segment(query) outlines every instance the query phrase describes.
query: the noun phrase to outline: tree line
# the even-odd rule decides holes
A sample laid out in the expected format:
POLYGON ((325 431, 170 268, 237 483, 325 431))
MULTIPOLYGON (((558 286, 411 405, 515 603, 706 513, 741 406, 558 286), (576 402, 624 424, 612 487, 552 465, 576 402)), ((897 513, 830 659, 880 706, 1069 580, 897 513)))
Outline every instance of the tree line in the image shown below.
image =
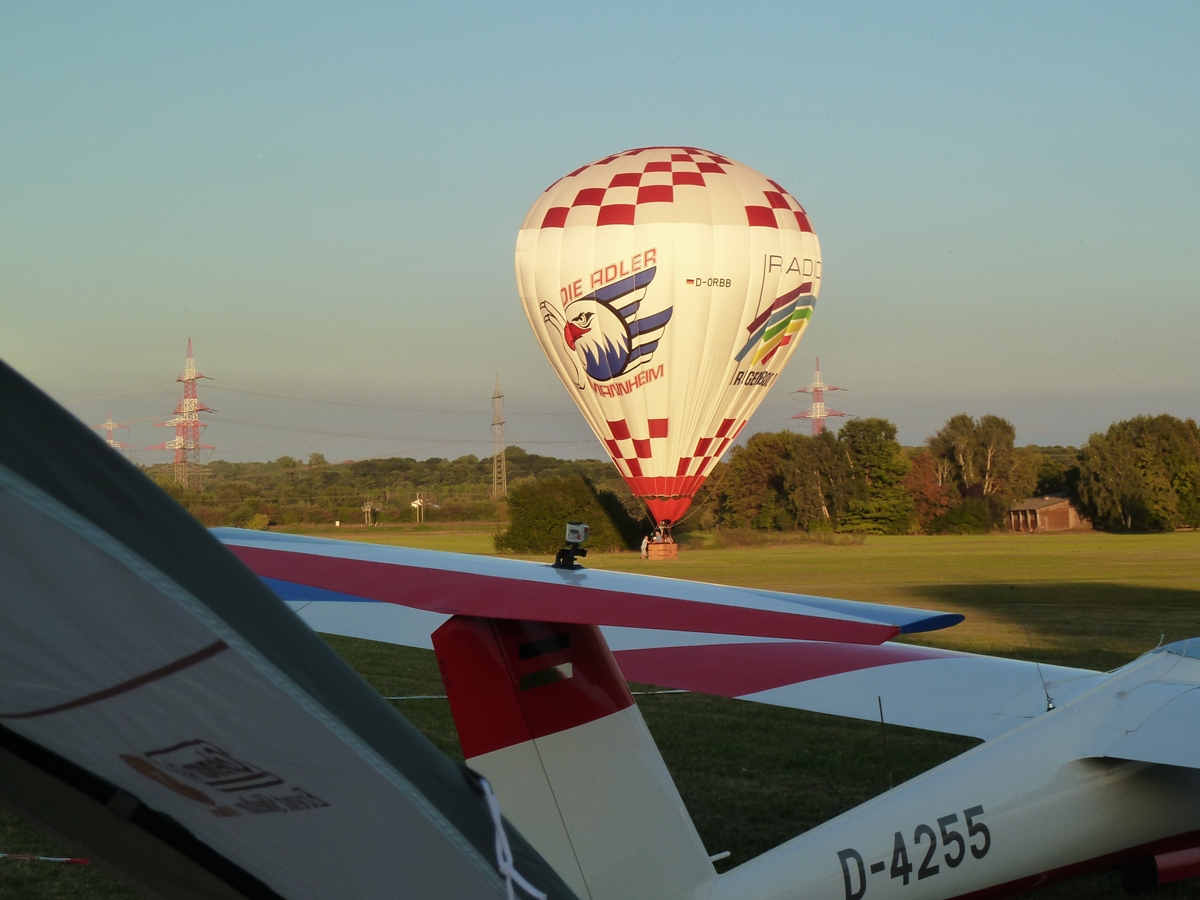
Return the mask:
MULTIPOLYGON (((364 504, 371 504, 373 521, 381 523, 413 522, 416 516, 411 504, 421 495, 428 503, 424 510, 428 521, 493 521, 505 517, 505 507, 492 496, 493 464, 491 457, 462 456, 456 459, 434 458, 423 460, 399 457, 330 463, 322 454, 312 453, 305 462, 287 455, 270 462, 232 462, 217 460, 207 464, 202 490, 188 490, 174 482, 171 465, 150 468, 147 473, 206 526, 267 527, 271 525, 361 523, 365 521, 364 504)), ((632 502, 632 495, 607 460, 566 460, 529 453, 519 447, 508 447, 506 455, 508 485, 556 477, 579 476, 632 502)))
MULTIPOLYGON (((681 528, 893 534, 918 533, 981 533, 1004 526, 1006 509, 1029 496, 1067 495, 1096 528, 1115 531, 1158 531, 1200 526, 1200 431, 1195 422, 1167 415, 1141 416, 1113 424, 1106 432, 1093 434, 1083 447, 1016 446, 1015 426, 1001 416, 959 414, 951 417, 921 448, 901 447, 895 425, 882 418, 852 419, 836 431, 810 436, 787 431, 756 433, 713 472, 681 528)), ((511 448, 506 452, 511 505, 491 497, 492 458, 373 459, 332 464, 316 453, 303 462, 287 455, 271 462, 210 462, 203 491, 187 490, 172 482, 169 465, 148 472, 205 525, 250 526, 363 522, 363 504, 371 504, 374 522, 413 522, 412 500, 424 495, 428 520, 513 520, 509 533, 515 547, 523 524, 512 517, 537 519, 538 540, 547 541, 555 531, 545 497, 571 498, 569 506, 611 519, 612 540, 634 541, 650 526, 640 506, 608 460, 563 460, 511 448)))
POLYGON ((896 426, 883 418, 852 419, 837 431, 808 436, 787 432, 757 434, 734 453, 704 514, 710 524, 737 528, 826 530, 880 534, 982 532, 999 525, 1008 506, 1036 491, 1042 469, 1050 469, 1053 457, 1036 448, 1015 448, 1015 428, 1000 416, 985 415, 977 419, 964 413, 953 417, 919 449, 905 449, 898 443, 896 426))
POLYGON ((883 418, 852 419, 837 432, 808 437, 788 431, 756 434, 734 451, 729 463, 710 476, 711 489, 701 512, 703 526, 780 530, 826 530, 883 534, 926 533, 981 533, 1004 526, 1007 508, 1030 496, 1065 495, 1100 530, 1151 531, 1200 526, 1200 433, 1195 422, 1167 415, 1138 417, 1113 424, 1106 433, 1092 435, 1083 448, 1017 446, 1013 423, 997 415, 972 416, 962 413, 951 417, 921 448, 903 448, 896 439, 897 427, 883 418))

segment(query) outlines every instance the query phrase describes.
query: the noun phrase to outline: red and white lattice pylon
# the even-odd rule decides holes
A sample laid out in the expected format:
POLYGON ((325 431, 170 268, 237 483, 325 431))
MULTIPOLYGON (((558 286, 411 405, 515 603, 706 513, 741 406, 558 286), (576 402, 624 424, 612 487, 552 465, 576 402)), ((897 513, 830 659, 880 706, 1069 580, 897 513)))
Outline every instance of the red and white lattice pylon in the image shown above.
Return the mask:
POLYGON ((820 435, 825 429, 825 420, 830 417, 851 417, 851 414, 827 407, 824 402, 824 393, 830 391, 849 390, 841 387, 829 385, 822 381, 819 359, 817 357, 815 376, 813 383, 794 392, 812 394, 813 400, 810 409, 802 413, 792 416, 793 419, 812 419, 812 436, 820 435))
POLYGON ((198 400, 196 381, 208 377, 196 371, 191 341, 189 337, 184 373, 176 380, 184 384, 184 393, 174 412, 174 417, 162 423, 156 423, 156 427, 175 427, 175 438, 147 449, 174 450, 174 477, 176 482, 188 487, 200 488, 200 451, 216 448, 200 443, 200 430, 208 426, 198 418, 201 412, 217 412, 198 400))
POLYGON ((129 429, 127 424, 116 423, 112 420, 111 409, 108 413, 108 418, 106 422, 91 427, 95 429, 105 429, 107 433, 107 437, 105 443, 110 447, 119 451, 126 449, 134 449, 134 445, 116 440, 113 433, 117 429, 129 429))

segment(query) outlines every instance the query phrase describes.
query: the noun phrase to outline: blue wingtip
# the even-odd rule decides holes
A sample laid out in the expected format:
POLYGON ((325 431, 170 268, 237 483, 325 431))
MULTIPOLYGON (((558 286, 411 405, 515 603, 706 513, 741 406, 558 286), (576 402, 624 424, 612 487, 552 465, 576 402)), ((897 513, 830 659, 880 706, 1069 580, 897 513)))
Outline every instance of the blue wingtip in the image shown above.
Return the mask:
POLYGON ((946 613, 920 619, 901 626, 900 634, 910 634, 941 630, 958 624, 964 620, 965 616, 961 614, 952 614, 946 613))

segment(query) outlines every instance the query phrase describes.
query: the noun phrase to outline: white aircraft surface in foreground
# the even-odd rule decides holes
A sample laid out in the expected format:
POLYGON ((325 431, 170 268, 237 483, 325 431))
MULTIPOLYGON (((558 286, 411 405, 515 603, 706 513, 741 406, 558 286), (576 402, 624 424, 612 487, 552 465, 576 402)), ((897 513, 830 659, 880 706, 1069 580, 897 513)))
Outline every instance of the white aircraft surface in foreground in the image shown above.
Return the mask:
POLYGON ((891 643, 890 636, 955 625, 961 616, 601 571, 563 570, 535 563, 217 528, 216 535, 317 631, 435 649, 467 762, 492 782, 508 816, 580 897, 850 900, 1002 897, 1084 873, 1121 867, 1128 887, 1148 887, 1200 874, 1200 641, 1161 646, 1110 674, 891 643), (985 743, 725 873, 716 873, 626 686, 629 680, 874 721, 883 709, 889 723, 981 738, 985 743))

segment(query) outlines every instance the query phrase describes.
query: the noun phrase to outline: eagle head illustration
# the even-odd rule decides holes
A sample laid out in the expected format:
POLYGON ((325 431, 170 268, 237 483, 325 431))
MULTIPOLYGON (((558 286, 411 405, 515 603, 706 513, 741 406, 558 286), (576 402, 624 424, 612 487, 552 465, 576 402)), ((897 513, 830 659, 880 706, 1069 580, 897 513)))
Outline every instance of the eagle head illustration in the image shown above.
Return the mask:
POLYGON ((593 298, 585 298, 569 304, 565 310, 564 338, 568 347, 575 351, 588 374, 594 379, 599 381, 611 379, 624 370, 629 359, 631 340, 627 324, 610 306, 593 298))

